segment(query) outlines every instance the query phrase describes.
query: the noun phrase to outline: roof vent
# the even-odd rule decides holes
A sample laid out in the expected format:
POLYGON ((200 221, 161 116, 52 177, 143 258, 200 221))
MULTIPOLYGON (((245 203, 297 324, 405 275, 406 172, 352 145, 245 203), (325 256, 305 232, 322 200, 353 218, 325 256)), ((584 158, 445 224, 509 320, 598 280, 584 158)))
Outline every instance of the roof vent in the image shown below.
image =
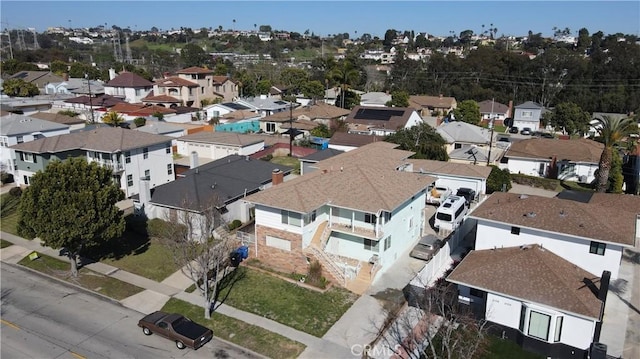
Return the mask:
POLYGON ((524 215, 527 217, 532 218, 536 217, 536 213, 534 212, 529 212, 524 215))
POLYGON ((559 214, 561 218, 562 217, 566 217, 567 215, 565 211, 563 210, 561 210, 559 214))
POLYGON ((521 245, 520 248, 522 250, 526 250, 531 248, 531 245, 521 245))

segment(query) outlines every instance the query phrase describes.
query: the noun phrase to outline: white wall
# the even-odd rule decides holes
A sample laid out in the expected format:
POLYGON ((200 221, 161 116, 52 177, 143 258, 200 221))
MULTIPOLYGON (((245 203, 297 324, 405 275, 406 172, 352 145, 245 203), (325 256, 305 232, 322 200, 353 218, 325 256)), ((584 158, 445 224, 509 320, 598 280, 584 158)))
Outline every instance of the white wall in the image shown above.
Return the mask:
POLYGON ((255 224, 289 232, 302 235, 302 227, 297 227, 282 223, 280 209, 273 208, 258 204, 256 204, 255 209, 255 224))
MULTIPOLYGON (((14 180, 18 181, 17 177, 18 173, 14 170, 15 166, 15 150, 7 148, 9 147, 18 144, 17 140, 17 136, 2 136, 6 142, 7 147, 3 146, 0 146, 0 161, 3 170, 14 175, 14 180)), ((45 137, 51 137, 70 133, 70 126, 62 129, 47 131, 21 134, 23 142, 30 142, 35 140, 34 134, 39 134, 45 137)))
POLYGON ((139 148, 131 150, 130 163, 126 163, 125 158, 125 153, 123 152, 121 161, 124 165, 124 171, 121 176, 120 185, 125 192, 126 196, 129 197, 139 193, 140 189, 140 178, 145 175, 145 170, 150 170, 150 188, 172 181, 175 177, 175 168, 173 168, 173 158, 170 150, 168 154, 166 148, 171 146, 171 139, 164 143, 148 147, 148 158, 144 160, 143 148, 139 148), (127 179, 128 174, 132 176, 133 182, 133 186, 128 186, 127 179), (171 174, 168 173, 168 165, 172 166, 171 174))
POLYGON ((522 306, 521 302, 510 298, 487 292, 486 303, 485 316, 487 320, 512 328, 519 329, 520 315, 522 306))
POLYGON ((607 243, 604 255, 590 254, 590 239, 582 239, 555 233, 550 233, 521 227, 519 235, 511 234, 511 226, 506 224, 489 222, 478 218, 475 249, 479 250, 506 247, 513 247, 530 244, 540 244, 546 249, 600 278, 604 270, 610 271, 612 280, 617 278, 622 254, 622 246, 613 244, 607 243))
POLYGON ((548 167, 550 163, 550 160, 534 159, 520 159, 509 157, 507 167, 511 173, 517 174, 520 173, 526 175, 540 177, 539 171, 540 167, 540 164, 544 164, 544 169, 543 174, 547 172, 548 167))
POLYGON ((429 174, 436 177, 437 177, 436 184, 438 186, 443 186, 447 187, 452 190, 452 195, 456 193, 458 189, 463 187, 470 188, 476 191, 476 195, 478 196, 486 193, 486 180, 482 179, 467 178, 444 175, 434 174, 429 174))
POLYGON ((591 344, 595 330, 595 322, 590 320, 563 313, 563 321, 560 341, 565 344, 573 346, 578 348, 585 349, 589 348, 591 344))
POLYGON ((225 157, 229 155, 236 154, 243 156, 247 156, 264 149, 264 142, 260 142, 247 146, 242 147, 233 145, 227 145, 215 144, 177 140, 177 149, 178 153, 184 156, 190 156, 191 152, 196 152, 199 157, 207 158, 215 160, 225 157))

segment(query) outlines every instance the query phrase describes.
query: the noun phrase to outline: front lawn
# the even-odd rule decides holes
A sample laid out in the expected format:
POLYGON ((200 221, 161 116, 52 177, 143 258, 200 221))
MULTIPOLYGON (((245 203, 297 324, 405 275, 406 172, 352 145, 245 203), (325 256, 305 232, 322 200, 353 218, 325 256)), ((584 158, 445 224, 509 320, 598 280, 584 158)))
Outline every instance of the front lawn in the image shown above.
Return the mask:
POLYGON ((297 358, 303 351, 307 347, 303 344, 295 341, 257 326, 220 314, 213 312, 211 321, 203 318, 203 308, 171 297, 161 310, 168 312, 174 312, 179 313, 195 321, 212 329, 215 336, 234 343, 271 358, 297 358))
POLYGON ((3 248, 9 247, 10 246, 14 244, 10 242, 3 239, 0 239, 0 249, 3 248))
POLYGON ((39 259, 31 260, 28 256, 22 259, 18 264, 25 266, 38 271, 102 294, 120 301, 121 300, 140 292, 144 289, 91 270, 87 268, 80 268, 79 273, 77 278, 72 277, 70 273, 70 263, 43 254, 39 254, 39 259))
POLYGON ((543 359, 544 356, 526 351, 514 342, 509 340, 499 338, 489 334, 489 343, 487 350, 482 357, 482 359, 510 359, 514 358, 523 359, 543 359))
MULTIPOLYGON (((175 272, 179 269, 174 262, 170 250, 156 239, 146 239, 126 254, 102 259, 101 262, 105 263, 129 272, 160 282, 175 272)), ((136 233, 127 232, 122 238, 130 240, 130 243, 135 241, 134 237, 136 233)))
POLYGON ((298 158, 297 157, 287 156, 280 156, 278 157, 274 157, 269 161, 272 163, 279 164, 277 165, 282 165, 294 168, 294 173, 299 174, 300 172, 300 162, 298 158))
POLYGON ((0 212, 1 228, 3 232, 11 233, 12 234, 17 235, 17 224, 19 216, 18 207, 20 201, 20 197, 12 196, 8 193, 0 195, 0 212))
POLYGON ((348 310, 358 297, 358 296, 346 290, 334 287, 323 293, 310 290, 267 274, 245 267, 239 267, 229 281, 223 285, 219 298, 222 302, 235 308, 256 314, 318 337, 322 337, 335 322, 348 310))

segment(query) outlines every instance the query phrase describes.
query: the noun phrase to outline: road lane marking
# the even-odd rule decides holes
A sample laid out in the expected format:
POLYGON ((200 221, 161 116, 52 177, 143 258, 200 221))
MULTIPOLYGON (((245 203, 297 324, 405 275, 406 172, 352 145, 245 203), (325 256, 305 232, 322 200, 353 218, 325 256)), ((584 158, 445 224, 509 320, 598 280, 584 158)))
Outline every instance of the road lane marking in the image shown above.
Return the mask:
POLYGON ((17 330, 20 330, 20 328, 16 325, 10 322, 3 319, 0 319, 0 321, 1 323, 13 328, 17 330))
POLYGON ((76 358, 79 359, 87 359, 87 358, 79 354, 72 351, 69 352, 76 358))

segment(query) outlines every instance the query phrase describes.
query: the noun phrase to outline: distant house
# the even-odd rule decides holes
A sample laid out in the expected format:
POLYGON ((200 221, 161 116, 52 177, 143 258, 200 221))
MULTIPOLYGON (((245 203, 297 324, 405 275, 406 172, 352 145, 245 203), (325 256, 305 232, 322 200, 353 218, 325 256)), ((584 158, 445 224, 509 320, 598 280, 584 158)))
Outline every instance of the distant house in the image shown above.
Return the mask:
POLYGON ((455 149, 459 149, 466 146, 467 147, 473 145, 481 147, 488 146, 492 135, 488 129, 460 121, 454 121, 452 122, 445 122, 436 127, 436 131, 446 142, 446 149, 448 154, 455 149))
POLYGON ((386 136, 395 133, 397 130, 409 128, 422 122, 421 118, 413 108, 389 107, 373 107, 355 106, 345 120, 349 128, 348 132, 352 133, 368 135, 386 136))
MULTIPOLYGON (((253 109, 249 106, 247 106, 234 102, 226 102, 222 103, 214 104, 203 107, 204 112, 205 111, 207 119, 219 119, 228 114, 237 111, 249 111, 253 109)), ((252 111, 256 113, 258 112, 252 111)))
POLYGON ((594 180, 600 157, 604 147, 601 143, 588 139, 562 140, 558 139, 532 138, 513 142, 504 155, 499 166, 507 169, 512 173, 519 173, 531 176, 550 178, 586 183, 590 183, 594 180))
POLYGON ((434 96, 414 95, 409 98, 410 107, 414 108, 421 116, 445 116, 451 111, 457 108, 457 102, 455 98, 443 96, 444 95, 434 96))
POLYGON ((43 112, 37 112, 29 116, 29 117, 57 123, 60 124, 69 126, 69 130, 72 131, 81 129, 85 127, 86 122, 82 119, 78 117, 73 117, 65 115, 59 113, 43 112))
POLYGON ((195 82, 177 76, 173 76, 157 80, 154 83, 152 96, 147 96, 144 100, 144 102, 166 104, 169 106, 175 105, 192 106, 197 101, 200 94, 198 90, 200 86, 195 82))
POLYGON ((8 77, 8 79, 20 79, 28 83, 34 84, 40 91, 40 93, 45 93, 45 87, 50 83, 58 83, 63 81, 62 77, 54 74, 50 71, 20 71, 8 77))
POLYGON ((266 133, 283 133, 290 127, 289 123, 293 118, 295 128, 301 129, 308 131, 321 124, 329 127, 333 121, 343 119, 349 114, 349 110, 347 110, 320 102, 321 103, 312 104, 298 107, 291 112, 287 111, 280 112, 264 117, 260 120, 260 129, 266 133))
POLYGON ((98 81, 78 78, 68 78, 61 82, 50 83, 45 86, 45 94, 64 94, 87 95, 95 96, 105 94, 103 83, 98 81))
POLYGON ((264 149, 265 145, 264 141, 258 137, 242 134, 227 132, 212 132, 204 131, 177 138, 177 150, 179 155, 186 156, 190 156, 194 152, 200 157, 216 160, 231 155, 235 154, 243 156, 247 156, 264 149))
POLYGON ((300 169, 300 174, 303 175, 307 174, 316 170, 317 163, 320 161, 325 160, 334 156, 344 153, 344 151, 327 148, 328 149, 321 150, 299 159, 301 164, 300 169))
POLYGON ((265 95, 258 97, 244 98, 234 101, 235 103, 249 108, 249 109, 258 113, 263 117, 272 115, 281 112, 285 111, 289 112, 291 107, 295 107, 297 104, 277 99, 270 98, 265 95))
POLYGON ((600 298, 608 292, 608 278, 590 273, 568 261, 561 254, 537 244, 523 246, 498 247, 471 251, 448 277, 447 281, 458 285, 460 301, 474 309, 483 318, 490 322, 490 328, 504 338, 517 342, 526 350, 557 358, 585 358, 592 343, 598 341, 596 334, 602 321, 604 304, 600 298))
POLYGON ((17 114, 30 115, 37 112, 42 111, 49 111, 52 107, 52 101, 48 99, 30 98, 3 98, 0 104, 0 108, 5 111, 9 111, 17 114))
POLYGON ((104 86, 104 92, 108 95, 119 97, 130 103, 140 103, 153 89, 153 82, 149 81, 134 73, 125 71, 117 75, 112 68, 110 71, 110 79, 104 86))
MULTIPOLYGON (((598 135, 598 131, 601 126, 597 120, 602 120, 605 116, 616 119, 621 119, 631 117, 627 114, 617 113, 612 113, 594 112, 591 117, 592 119, 590 122, 589 130, 585 135, 585 137, 594 137, 598 135)), ((639 126, 640 128, 640 123, 639 126)))
POLYGON ((392 97, 389 93, 383 92, 368 92, 362 95, 361 96, 360 106, 379 107, 386 107, 387 102, 391 101, 392 97))
POLYGON ((84 157, 90 162, 96 162, 101 165, 112 169, 114 180, 128 198, 140 192, 139 181, 141 177, 148 178, 151 188, 170 181, 174 179, 174 170, 171 149, 171 137, 114 127, 99 127, 94 129, 55 136, 42 138, 29 142, 20 143, 11 147, 15 152, 16 182, 21 185, 28 185, 32 176, 39 170, 44 170, 51 161, 58 160, 64 160, 71 157, 84 157))
POLYGON ((331 138, 330 137, 328 148, 330 149, 343 151, 345 152, 356 149, 367 144, 383 141, 385 138, 384 136, 368 135, 344 132, 335 132, 331 138))
POLYGON ((236 220, 246 223, 251 219, 249 204, 242 199, 254 193, 264 190, 281 181, 286 181, 294 169, 265 161, 251 159, 247 156, 229 155, 227 157, 198 166, 183 173, 174 181, 156 187, 146 195, 137 196, 134 200, 134 206, 149 218, 169 219, 177 211, 187 211, 195 213, 202 213, 204 209, 215 207, 221 215, 214 227, 236 220))
POLYGON ((202 100, 209 99, 211 100, 220 99, 224 102, 232 101, 237 98, 239 89, 238 84, 226 76, 215 76, 213 70, 199 67, 189 67, 176 72, 177 78, 170 77, 168 82, 158 82, 163 86, 154 87, 154 93, 157 95, 163 94, 182 98, 188 106, 202 107, 202 100), (193 84, 197 85, 194 88, 193 84))
POLYGON ((486 100, 478 103, 480 111, 482 124, 483 123, 489 124, 493 118, 494 125, 502 126, 506 118, 512 117, 512 102, 510 101, 508 106, 501 103, 490 100, 486 100))
POLYGON ((11 113, 0 117, 0 166, 3 171, 14 175, 14 180, 18 183, 15 159, 15 152, 11 147, 15 145, 33 141, 45 137, 50 137, 70 133, 70 126, 66 124, 49 121, 35 117, 19 115, 11 113))
POLYGON ((523 128, 527 127, 535 131, 542 127, 541 124, 541 118, 546 109, 541 105, 531 101, 529 101, 516 106, 515 105, 513 121, 513 126, 514 126, 521 130, 523 128))
POLYGON ((451 162, 420 159, 407 159, 403 170, 426 175, 436 178, 436 185, 450 188, 454 192, 463 187, 473 189, 480 200, 486 194, 487 182, 488 178, 491 172, 491 168, 486 166, 481 166, 451 162))
POLYGON ((219 123, 215 125, 215 132, 223 132, 248 133, 256 133, 260 131, 260 123, 261 115, 255 112, 246 110, 238 110, 218 116, 219 123))

